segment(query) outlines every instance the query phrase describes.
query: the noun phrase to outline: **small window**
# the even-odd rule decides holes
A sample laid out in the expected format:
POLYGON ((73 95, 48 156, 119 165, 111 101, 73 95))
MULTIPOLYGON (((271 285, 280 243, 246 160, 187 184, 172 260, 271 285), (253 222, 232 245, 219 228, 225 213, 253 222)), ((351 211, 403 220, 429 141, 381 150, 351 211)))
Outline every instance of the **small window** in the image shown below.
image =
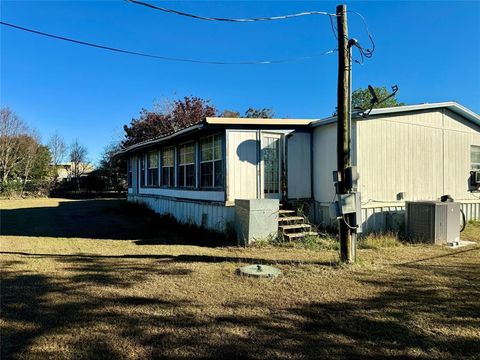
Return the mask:
POLYGON ((157 186, 159 185, 158 178, 158 151, 153 151, 148 154, 147 163, 147 185, 150 186, 157 186))
POLYGON ((179 152, 178 158, 179 162, 178 171, 178 183, 179 187, 195 187, 195 143, 194 142, 178 146, 179 152))
POLYGON ((222 140, 221 135, 214 135, 201 140, 200 145, 200 186, 203 188, 210 188, 223 187, 223 170, 222 147, 222 140))
POLYGON ((471 149, 471 170, 478 171, 480 171, 480 146, 473 146, 472 144, 471 149))
POLYGON ((144 187, 145 185, 145 156, 142 154, 139 159, 140 165, 140 173, 139 171, 140 183, 141 187, 144 187))
POLYGON ((175 182, 174 159, 174 148, 167 148, 162 151, 162 186, 171 187, 175 186, 175 182))
POLYGON ((132 160, 130 157, 127 161, 127 182, 128 188, 132 188, 132 160))

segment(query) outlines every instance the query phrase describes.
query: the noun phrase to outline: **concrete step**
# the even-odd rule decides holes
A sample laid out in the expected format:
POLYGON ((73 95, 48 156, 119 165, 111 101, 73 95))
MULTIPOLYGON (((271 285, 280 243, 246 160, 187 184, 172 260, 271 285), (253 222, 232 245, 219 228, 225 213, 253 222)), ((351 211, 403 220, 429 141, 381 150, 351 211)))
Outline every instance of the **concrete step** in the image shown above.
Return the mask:
POLYGON ((298 233, 294 233, 288 234, 290 233, 282 234, 290 240, 292 239, 304 237, 309 235, 312 236, 317 236, 319 235, 315 232, 302 232, 298 233))
POLYGON ((293 210, 281 210, 283 209, 279 210, 279 213, 280 215, 285 214, 293 214, 297 213, 293 210))
POLYGON ((304 219, 304 218, 300 216, 286 216, 284 217, 279 217, 278 220, 280 222, 299 221, 305 220, 304 219))
POLYGON ((301 229, 308 229, 312 226, 308 224, 293 224, 291 225, 280 225, 279 228, 283 230, 301 229))

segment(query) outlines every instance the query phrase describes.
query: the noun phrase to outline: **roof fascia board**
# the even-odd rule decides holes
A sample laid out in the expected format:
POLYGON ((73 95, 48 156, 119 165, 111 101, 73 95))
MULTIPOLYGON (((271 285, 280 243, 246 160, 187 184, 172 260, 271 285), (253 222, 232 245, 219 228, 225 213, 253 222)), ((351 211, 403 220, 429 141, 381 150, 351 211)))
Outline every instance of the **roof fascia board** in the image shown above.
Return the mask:
MULTIPOLYGON (((411 105, 397 107, 374 109, 370 112, 369 116, 374 117, 389 114, 427 110, 430 110, 442 108, 446 108, 462 116, 466 119, 477 125, 480 125, 480 115, 479 115, 467 108, 453 101, 451 102, 447 102, 427 104, 411 105)), ((310 126, 315 127, 330 124, 336 122, 338 117, 333 116, 313 122, 310 126)), ((363 120, 360 113, 353 113, 351 118, 363 120)))
POLYGON ((283 126, 307 126, 311 123, 317 120, 313 119, 293 119, 271 118, 232 118, 210 117, 206 117, 206 124, 227 125, 247 125, 266 126, 270 125, 283 126))
POLYGON ((166 136, 150 140, 135 144, 120 151, 115 154, 115 156, 121 155, 155 145, 161 144, 166 141, 182 135, 202 129, 204 126, 204 124, 198 124, 188 127, 166 136))

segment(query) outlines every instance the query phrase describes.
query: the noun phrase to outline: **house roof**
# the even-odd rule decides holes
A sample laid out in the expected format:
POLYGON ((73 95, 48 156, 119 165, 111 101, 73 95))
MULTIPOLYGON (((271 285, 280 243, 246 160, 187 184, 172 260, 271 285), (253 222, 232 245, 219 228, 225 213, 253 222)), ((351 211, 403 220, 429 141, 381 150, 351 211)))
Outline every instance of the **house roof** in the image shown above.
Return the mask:
POLYGON ((207 124, 230 125, 264 125, 287 126, 304 126, 308 125, 316 119, 296 119, 274 118, 242 118, 212 117, 208 117, 204 120, 207 124))
POLYGON ((135 144, 117 152, 114 156, 119 156, 123 154, 151 146, 156 145, 176 137, 188 134, 199 130, 209 126, 269 126, 280 126, 291 127, 304 126, 306 127, 312 123, 316 119, 286 119, 278 118, 274 119, 266 118, 234 118, 212 117, 207 117, 200 123, 188 127, 175 132, 157 137, 135 144))
MULTIPOLYGON (((135 144, 120 151, 114 155, 117 156, 164 142, 174 138, 198 131, 206 127, 225 126, 272 126, 277 127, 281 126, 290 127, 315 127, 333 123, 337 121, 337 117, 333 116, 328 118, 318 119, 293 119, 277 118, 273 119, 261 118, 234 118, 212 117, 207 117, 200 123, 193 125, 170 134, 164 135, 135 144)), ((480 126, 480 115, 454 101, 448 102, 430 103, 377 109, 373 109, 369 116, 378 116, 386 114, 392 114, 433 109, 446 108, 460 115, 475 124, 480 126)), ((361 119, 362 112, 353 113, 353 118, 361 119)))
POLYGON ((204 127, 204 123, 199 123, 180 130, 176 132, 157 137, 144 141, 137 143, 119 151, 114 154, 114 157, 122 155, 132 151, 137 150, 154 145, 158 144, 178 136, 183 135, 197 131, 204 127))
MULTIPOLYGON (((458 114, 473 123, 480 126, 480 115, 458 103, 453 101, 448 102, 427 103, 415 105, 411 105, 394 107, 374 109, 371 111, 369 116, 377 116, 387 114, 393 114, 416 111, 427 110, 431 110, 441 108, 446 108, 453 112, 458 114)), ((338 121, 336 116, 326 118, 315 121, 310 125, 313 127, 321 126, 338 121)), ((362 114, 360 111, 351 115, 356 118, 361 118, 362 114)))

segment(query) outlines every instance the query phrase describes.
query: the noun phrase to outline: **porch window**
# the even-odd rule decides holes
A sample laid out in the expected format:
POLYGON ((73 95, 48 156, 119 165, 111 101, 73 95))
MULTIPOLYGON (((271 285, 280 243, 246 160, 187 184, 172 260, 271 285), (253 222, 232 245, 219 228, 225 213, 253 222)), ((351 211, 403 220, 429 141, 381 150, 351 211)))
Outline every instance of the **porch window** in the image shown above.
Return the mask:
POLYGON ((139 171, 140 183, 141 187, 145 187, 145 156, 146 155, 142 154, 139 159, 140 165, 140 173, 139 171))
POLYGON ((195 142, 190 143, 181 145, 178 147, 179 151, 178 182, 178 187, 195 187, 195 142))
POLYGON ((471 145, 471 170, 476 171, 480 171, 480 146, 471 145))
POLYGON ((222 139, 221 135, 214 135, 201 139, 200 144, 200 186, 203 188, 214 188, 223 186, 223 180, 224 176, 223 171, 222 146, 222 139))
POLYGON ((158 173, 158 151, 153 151, 148 153, 147 164, 147 185, 150 186, 157 186, 159 185, 158 178, 159 174, 158 173))
POLYGON ((127 182, 128 188, 132 188, 132 159, 130 158, 128 158, 127 165, 127 182))
POLYGON ((171 187, 175 186, 175 182, 174 159, 174 148, 170 147, 172 148, 167 148, 162 151, 162 175, 161 182, 162 186, 171 187))

